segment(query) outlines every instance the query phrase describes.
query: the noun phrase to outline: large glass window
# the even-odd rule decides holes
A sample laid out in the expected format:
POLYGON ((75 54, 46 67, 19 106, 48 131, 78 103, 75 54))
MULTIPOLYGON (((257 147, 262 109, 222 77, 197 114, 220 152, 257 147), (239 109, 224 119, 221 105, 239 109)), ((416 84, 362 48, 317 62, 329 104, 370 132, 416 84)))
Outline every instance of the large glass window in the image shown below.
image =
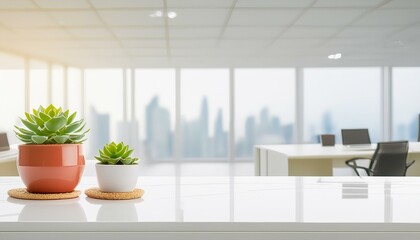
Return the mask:
POLYGON ((368 128, 373 142, 377 142, 381 137, 381 125, 380 112, 381 106, 380 102, 381 76, 380 68, 306 68, 304 72, 304 138, 305 142, 319 142, 319 134, 330 133, 335 134, 337 142, 341 142, 341 129, 346 128, 368 128))
POLYGON ((182 128, 181 132, 182 136, 182 156, 185 158, 200 158, 205 160, 218 159, 227 159, 228 155, 228 137, 229 115, 229 69, 181 69, 181 104, 182 128))
POLYGON ((123 120, 123 69, 87 69, 85 72, 85 80, 86 92, 85 96, 86 102, 86 121, 91 131, 87 141, 85 145, 87 149, 86 151, 88 159, 92 159, 99 149, 103 147, 103 145, 111 141, 117 141, 119 130, 116 125, 123 120))
POLYGON ((281 144, 293 142, 293 134, 295 115, 295 70, 291 68, 289 69, 239 69, 235 70, 235 126, 236 158, 242 158, 253 159, 253 146, 257 144, 281 144))
POLYGON ((141 154, 143 154, 142 159, 146 161, 157 160, 172 160, 173 156, 175 116, 175 69, 136 69, 135 91, 136 115, 136 124, 139 124, 139 129, 138 136, 141 141, 142 148, 141 154))
POLYGON ((392 91, 393 103, 392 107, 393 113, 393 118, 392 135, 394 140, 404 140, 417 141, 420 110, 420 95, 418 94, 420 87, 420 67, 404 68, 398 67, 400 68, 393 68, 392 80, 393 79, 392 85, 393 93, 392 91))
POLYGON ((29 95, 30 109, 37 108, 41 105, 46 106, 49 104, 48 97, 48 67, 47 63, 35 60, 31 60, 30 63, 29 87, 30 97, 29 95))
POLYGON ((71 109, 71 111, 77 111, 77 115, 80 117, 84 116, 82 102, 83 97, 82 78, 81 80, 82 73, 80 69, 74 68, 68 68, 67 75, 68 80, 67 83, 67 94, 68 104, 67 102, 68 109, 71 109))
POLYGON ((14 144, 20 142, 13 133, 14 125, 20 125, 19 117, 23 117, 25 105, 25 97, 24 66, 24 59, 12 55, 0 54, 0 107, 1 111, 0 124, 0 132, 7 132, 10 144, 14 144))
POLYGON ((55 106, 59 106, 64 107, 65 96, 64 93, 65 86, 64 79, 64 70, 62 66, 58 65, 53 65, 52 68, 51 91, 52 102, 55 106))

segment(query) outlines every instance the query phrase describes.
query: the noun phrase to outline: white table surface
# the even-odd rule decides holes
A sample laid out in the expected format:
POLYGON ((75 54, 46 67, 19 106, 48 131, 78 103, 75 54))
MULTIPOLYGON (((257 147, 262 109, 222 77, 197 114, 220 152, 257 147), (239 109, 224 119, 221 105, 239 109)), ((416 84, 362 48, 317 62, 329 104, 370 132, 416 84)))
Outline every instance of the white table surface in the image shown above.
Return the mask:
MULTIPOLYGON (((125 237, 135 239, 140 234, 148 239, 155 239, 153 233, 162 234, 159 239, 185 239, 188 235, 172 235, 169 233, 209 233, 240 234, 247 231, 249 235, 235 235, 228 239, 251 239, 261 232, 273 234, 271 239, 291 233, 303 234, 300 239, 330 239, 323 233, 349 233, 372 232, 377 234, 385 233, 392 237, 396 234, 408 234, 405 239, 420 239, 420 178, 369 178, 347 177, 140 177, 138 186, 146 191, 143 199, 119 201, 112 201, 89 199, 83 193, 80 198, 68 200, 42 201, 20 200, 7 197, 7 190, 23 186, 18 177, 0 177, 0 239, 18 239, 30 236, 35 239, 31 233, 37 232, 40 240, 54 233, 68 234, 69 239, 75 239, 70 233, 90 234, 100 232, 103 239, 111 239, 112 233, 134 234, 125 237), (320 232, 319 238, 314 235, 304 235, 314 231, 320 232), (417 238, 410 238, 411 234, 417 238)), ((96 177, 85 177, 77 189, 82 190, 96 186, 96 177)))
MULTIPOLYGON (((275 152, 282 153, 287 155, 289 159, 297 158, 301 159, 326 158, 338 157, 355 156, 372 156, 374 150, 354 150, 347 148, 340 144, 336 144, 335 146, 330 146, 324 147, 319 144, 286 144, 282 145, 259 145, 255 146, 256 148, 274 151, 275 152)), ((409 153, 420 153, 420 142, 409 142, 409 153)), ((376 146, 374 143, 372 146, 376 146)))

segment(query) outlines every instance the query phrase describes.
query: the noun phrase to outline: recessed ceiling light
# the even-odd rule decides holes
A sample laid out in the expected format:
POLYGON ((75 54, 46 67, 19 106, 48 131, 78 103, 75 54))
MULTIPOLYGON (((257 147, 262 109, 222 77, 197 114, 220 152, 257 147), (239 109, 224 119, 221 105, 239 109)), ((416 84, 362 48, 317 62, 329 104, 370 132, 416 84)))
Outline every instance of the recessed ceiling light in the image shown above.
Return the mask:
POLYGON ((331 59, 336 60, 341 58, 342 56, 342 54, 341 53, 338 53, 334 54, 328 55, 328 59, 331 59))
POLYGON ((150 14, 149 13, 149 17, 155 18, 156 17, 162 17, 163 16, 163 12, 158 10, 154 12, 150 14))
POLYGON ((172 19, 176 17, 178 15, 176 14, 178 13, 174 12, 170 11, 172 12, 168 12, 167 16, 169 16, 167 17, 172 19))

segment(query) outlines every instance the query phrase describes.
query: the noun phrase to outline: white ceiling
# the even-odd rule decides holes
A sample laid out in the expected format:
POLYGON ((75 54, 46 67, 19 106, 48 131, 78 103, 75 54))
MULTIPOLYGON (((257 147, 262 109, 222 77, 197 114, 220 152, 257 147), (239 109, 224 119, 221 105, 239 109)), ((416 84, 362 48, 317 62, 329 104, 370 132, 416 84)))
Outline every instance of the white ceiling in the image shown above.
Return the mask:
POLYGON ((420 64, 420 0, 0 0, 0 50, 81 67, 111 67, 220 66, 224 67, 233 66, 256 67, 289 66, 398 65, 411 66, 420 64), (179 15, 175 18, 152 18, 148 15, 157 10, 165 12, 174 11, 179 15), (342 52, 343 58, 336 61, 327 59, 328 54, 342 52))

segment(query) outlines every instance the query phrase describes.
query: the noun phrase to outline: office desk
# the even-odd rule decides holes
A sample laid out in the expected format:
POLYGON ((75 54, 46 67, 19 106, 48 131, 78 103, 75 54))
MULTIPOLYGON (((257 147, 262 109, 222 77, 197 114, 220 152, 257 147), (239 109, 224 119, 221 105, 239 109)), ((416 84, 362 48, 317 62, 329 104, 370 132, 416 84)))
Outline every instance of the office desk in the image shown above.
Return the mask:
MULTIPOLYGON (((344 162, 353 157, 369 158, 373 155, 374 150, 367 151, 365 150, 352 150, 344 148, 342 145, 336 145, 332 147, 323 147, 319 144, 292 144, 288 145, 261 145, 255 147, 255 176, 333 176, 333 168, 347 167, 344 162)), ((417 160, 416 163, 409 168, 407 174, 409 176, 420 176, 420 142, 410 142, 408 160, 417 160)))
MULTIPOLYGON (((420 178, 369 178, 347 177, 139 177, 138 186, 146 190, 142 200, 109 201, 91 199, 82 194, 80 198, 68 200, 42 201, 19 200, 7 197, 7 190, 22 186, 19 177, 0 177, 0 239, 29 239, 33 240, 58 239, 64 240, 71 239, 169 239, 174 240, 197 239, 239 239, 243 240, 258 239, 309 239, 313 240, 338 239, 385 239, 420 239, 420 210, 417 206, 420 201, 420 178)), ((84 178, 78 188, 82 190, 96 185, 96 178, 84 178)))

